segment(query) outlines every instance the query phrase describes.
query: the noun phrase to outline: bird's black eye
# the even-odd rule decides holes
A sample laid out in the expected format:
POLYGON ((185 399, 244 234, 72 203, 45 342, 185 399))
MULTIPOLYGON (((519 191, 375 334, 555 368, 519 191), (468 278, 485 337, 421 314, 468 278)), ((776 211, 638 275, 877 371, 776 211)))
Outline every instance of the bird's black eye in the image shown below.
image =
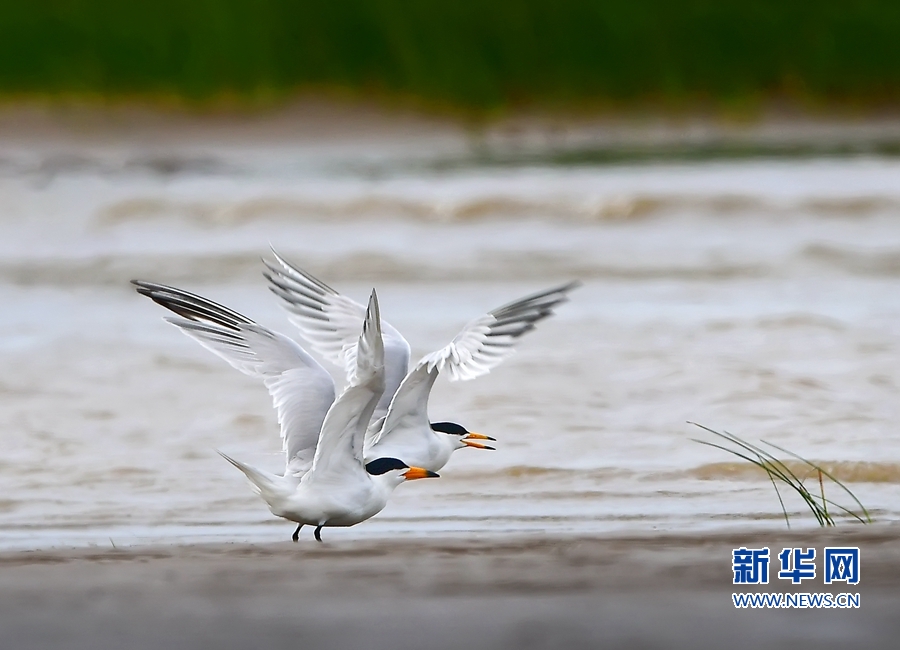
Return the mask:
POLYGON ((365 465, 365 470, 371 475, 381 475, 392 470, 403 469, 407 469, 409 466, 398 459, 394 458, 378 458, 365 465))
POLYGON ((431 427, 434 431, 446 433, 447 434, 463 436, 469 433, 469 431, 460 425, 452 422, 438 422, 436 423, 431 423, 431 427))

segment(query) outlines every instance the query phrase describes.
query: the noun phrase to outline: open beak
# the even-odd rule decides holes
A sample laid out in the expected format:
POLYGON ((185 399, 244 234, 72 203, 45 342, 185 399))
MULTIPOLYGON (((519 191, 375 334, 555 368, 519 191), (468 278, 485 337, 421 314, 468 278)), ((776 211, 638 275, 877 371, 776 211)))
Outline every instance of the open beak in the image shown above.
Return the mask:
POLYGON ((491 441, 496 441, 496 439, 492 437, 483 434, 471 432, 462 438, 465 440, 470 439, 488 440, 491 441))
POLYGON ((410 467, 403 475, 406 480, 412 480, 426 478, 435 478, 439 477, 439 474, 423 468, 415 467, 410 467))
MULTIPOLYGON (((468 437, 463 437, 462 442, 467 446, 472 447, 477 449, 494 450, 496 449, 494 447, 474 442, 468 439, 468 437)), ((487 438, 487 435, 482 437, 486 439, 493 440, 492 438, 487 438)))

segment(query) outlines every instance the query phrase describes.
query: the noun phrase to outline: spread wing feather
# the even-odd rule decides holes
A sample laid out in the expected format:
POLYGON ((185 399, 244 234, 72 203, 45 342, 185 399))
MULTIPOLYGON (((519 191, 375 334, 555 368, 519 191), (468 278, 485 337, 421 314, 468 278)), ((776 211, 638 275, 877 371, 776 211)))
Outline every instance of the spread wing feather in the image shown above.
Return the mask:
POLYGON ((472 321, 464 327, 448 345, 423 357, 404 379, 393 398, 387 414, 379 428, 372 426, 367 443, 370 447, 388 438, 393 431, 409 430, 413 427, 424 429, 429 426, 427 411, 428 397, 439 372, 449 371, 451 380, 469 380, 488 373, 513 351, 517 339, 534 329, 537 323, 553 314, 554 308, 568 300, 568 293, 580 286, 580 282, 574 281, 557 287, 530 295, 502 306, 472 321))
MULTIPOLYGON (((344 369, 349 383, 355 380, 358 335, 366 316, 366 307, 339 293, 312 275, 287 261, 273 249, 274 261, 263 259, 267 269, 264 274, 268 281, 270 290, 281 300, 282 305, 289 313, 289 318, 312 348, 324 358, 344 369)), ((407 373, 410 359, 410 347, 404 336, 387 322, 381 321, 385 361, 385 390, 375 410, 374 418, 384 417, 392 397, 407 373)))
POLYGON ((335 394, 333 381, 328 372, 294 341, 254 322, 241 314, 195 294, 164 285, 135 280, 137 291, 178 316, 164 318, 203 346, 243 373, 261 379, 269 391, 276 409, 287 463, 286 473, 297 475, 305 473, 312 464, 321 427, 335 394))
POLYGON ((313 465, 306 480, 321 482, 340 480, 348 474, 364 472, 363 449, 366 430, 375 407, 384 389, 384 350, 377 297, 373 289, 361 333, 358 337, 358 349, 354 379, 337 399, 325 418, 321 431, 313 465))
POLYGON ((527 296, 498 308, 472 321, 464 327, 448 345, 423 357, 416 366, 426 366, 429 371, 436 368, 440 372, 449 371, 451 381, 472 379, 489 372, 511 353, 518 338, 534 329, 537 322, 552 315, 554 308, 567 300, 569 292, 581 285, 577 281, 527 296))

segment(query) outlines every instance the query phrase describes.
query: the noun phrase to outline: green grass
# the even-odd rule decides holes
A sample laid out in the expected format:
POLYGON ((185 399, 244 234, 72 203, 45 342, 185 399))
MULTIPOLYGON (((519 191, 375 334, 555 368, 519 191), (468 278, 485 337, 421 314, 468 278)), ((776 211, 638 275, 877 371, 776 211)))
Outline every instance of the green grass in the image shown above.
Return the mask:
POLYGON ((0 94, 97 94, 103 96, 164 95, 202 101, 223 96, 243 98, 280 97, 308 89, 340 89, 356 93, 405 97, 429 103, 484 110, 523 105, 553 106, 612 105, 641 103, 738 105, 785 97, 804 102, 892 103, 900 99, 900 2, 881 0, 838 1, 762 0, 477 0, 299 0, 46 0, 39 2, 0 0, 0 94))
POLYGON ((790 528, 790 520, 778 487, 779 483, 788 487, 799 495, 822 527, 836 525, 835 512, 864 524, 872 522, 869 512, 849 489, 831 473, 814 463, 778 445, 761 441, 766 446, 784 453, 803 464, 809 470, 802 478, 789 465, 758 445, 751 444, 729 432, 719 432, 696 423, 690 423, 722 440, 723 444, 696 439, 694 441, 726 452, 744 460, 765 471, 775 491, 788 528, 790 528), (825 496, 825 477, 850 497, 860 512, 858 513, 825 496), (812 475, 816 477, 819 490, 818 496, 804 484, 812 475))

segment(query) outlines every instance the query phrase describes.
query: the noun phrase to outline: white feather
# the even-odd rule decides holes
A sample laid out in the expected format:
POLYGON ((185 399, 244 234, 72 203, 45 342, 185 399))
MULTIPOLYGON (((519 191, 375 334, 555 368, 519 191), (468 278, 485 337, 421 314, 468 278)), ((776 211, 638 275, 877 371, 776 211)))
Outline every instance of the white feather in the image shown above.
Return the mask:
MULTIPOLYGON (((298 329, 311 348, 328 361, 344 369, 348 383, 355 380, 357 345, 360 329, 366 317, 366 307, 340 294, 313 276, 286 261, 273 249, 274 262, 264 260, 268 270, 264 274, 270 284, 270 290, 281 299, 282 306, 288 311, 290 320, 298 329)), ((387 322, 382 321, 385 368, 385 390, 375 410, 374 419, 385 416, 391 399, 408 371, 410 356, 410 346, 404 337, 387 322)))
POLYGON ((244 374, 261 379, 271 395, 280 426, 286 460, 286 473, 298 476, 306 472, 312 464, 316 446, 322 424, 335 396, 334 382, 328 372, 294 341, 212 301, 172 287, 144 282, 136 282, 139 291, 161 305, 175 312, 178 316, 164 318, 169 322, 244 374))

